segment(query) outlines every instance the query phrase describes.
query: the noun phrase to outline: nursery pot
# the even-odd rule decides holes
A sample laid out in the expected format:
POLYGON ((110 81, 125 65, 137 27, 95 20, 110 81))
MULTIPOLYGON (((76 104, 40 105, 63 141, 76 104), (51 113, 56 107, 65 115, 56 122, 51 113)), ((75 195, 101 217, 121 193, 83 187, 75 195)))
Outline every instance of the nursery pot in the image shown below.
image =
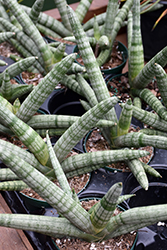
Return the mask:
MULTIPOLYGON (((97 200, 98 201, 102 199, 99 197, 95 197, 92 195, 93 196, 89 196, 85 198, 80 198, 80 202, 91 201, 95 201, 97 200)), ((46 213, 44 215, 57 217, 58 215, 57 216, 57 211, 55 210, 47 209, 46 213)), ((132 245, 130 249, 130 250, 134 250, 135 249, 136 241, 137 243, 138 233, 136 233, 136 236, 132 245)), ((118 205, 117 207, 120 211, 124 211, 126 210, 122 207, 118 205)), ((53 242, 57 250, 61 250, 60 249, 54 240, 53 241, 53 242)), ((105 242, 102 246, 102 250, 104 246, 104 250, 105 248, 105 242)), ((82 246, 78 245, 78 249, 80 249, 79 246, 81 247, 82 246)), ((66 242, 68 242, 68 239, 66 239, 66 242)), ((107 243, 107 248, 109 247, 107 243)), ((93 249, 97 249, 95 248, 97 247, 93 248, 93 249)), ((66 248, 67 250, 67 245, 66 248)), ((91 247, 90 249, 92 249, 91 247)), ((117 241, 117 238, 116 239, 117 241)), ((61 248, 62 250, 62 247, 61 248)))
MULTIPOLYGON (((149 187, 147 191, 141 188, 132 174, 129 175, 125 181, 124 186, 124 194, 135 194, 135 196, 128 200, 127 201, 128 206, 129 204, 129 208, 152 205, 163 204, 167 203, 167 166, 162 164, 156 164, 151 166, 154 168, 161 174, 162 178, 157 178, 149 175, 148 177, 149 183, 149 187)), ((139 236, 136 249, 140 250, 141 249, 152 250, 150 249, 162 250, 167 249, 167 221, 162 221, 164 222, 157 223, 139 230, 139 236)))
POLYGON ((153 26, 164 10, 166 10, 167 6, 167 2, 165 1, 163 1, 163 7, 159 9, 154 11, 150 11, 145 13, 141 15, 141 30, 143 43, 144 51, 144 56, 146 60, 149 60, 155 55, 162 49, 166 46, 167 46, 167 35, 166 37, 167 29, 167 15, 164 16, 159 22, 156 27, 152 30, 153 26))
MULTIPOLYGON (((55 89, 41 106, 40 109, 41 110, 48 114, 66 115, 75 116, 81 116, 85 113, 85 109, 83 107, 80 102, 80 99, 84 100, 84 98, 80 95, 73 91, 69 89, 57 89, 56 91, 55 89)), ((80 152, 84 152, 83 147, 83 140, 77 143, 77 145, 73 148, 80 152)))
MULTIPOLYGON (((44 200, 37 199, 27 195, 21 192, 20 191, 20 195, 23 201, 26 208, 28 209, 29 213, 35 213, 39 211, 39 210, 43 210, 43 209, 45 210, 47 208, 51 208, 50 204, 49 204, 44 200)), ((78 195, 84 190, 85 190, 90 180, 90 175, 89 173, 86 177, 85 175, 86 180, 85 178, 86 183, 83 187, 77 194, 78 195)), ((79 180, 81 184, 81 182, 83 180, 79 180)), ((78 183, 75 185, 79 185, 78 183)))
POLYGON ((69 89, 56 89, 58 90, 54 90, 46 100, 42 106, 41 104, 41 109, 45 110, 47 114, 56 114, 67 115, 80 116, 84 114, 85 112, 85 111, 81 104, 79 100, 82 98, 82 99, 84 98, 80 95, 69 89))
MULTIPOLYGON (((122 43, 118 41, 118 46, 117 50, 121 52, 119 53, 122 54, 123 60, 123 62, 119 65, 116 67, 108 69, 101 69, 101 71, 104 75, 113 74, 113 75, 117 74, 122 73, 122 71, 127 61, 128 55, 128 51, 125 45, 122 43)), ((78 58, 80 57, 79 52, 77 44, 74 48, 73 53, 77 53, 78 54, 77 57, 78 58)), ((77 60, 76 61, 77 63, 81 65, 77 60)))

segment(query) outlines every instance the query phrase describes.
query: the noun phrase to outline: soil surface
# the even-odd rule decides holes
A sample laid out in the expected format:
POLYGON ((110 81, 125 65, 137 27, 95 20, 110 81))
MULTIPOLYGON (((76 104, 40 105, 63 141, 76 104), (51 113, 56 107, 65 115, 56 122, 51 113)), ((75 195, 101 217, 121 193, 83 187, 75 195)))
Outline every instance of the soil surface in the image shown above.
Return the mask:
MULTIPOLYGON (((97 151, 102 150, 107 150, 111 149, 108 143, 101 133, 100 129, 94 129, 90 134, 88 137, 86 141, 86 151, 89 152, 97 151)), ((117 169, 121 170, 125 172, 130 171, 129 167, 123 162, 118 162, 114 163, 111 163, 113 164, 106 166, 112 169, 117 169)), ((151 159, 153 157, 154 151, 153 147, 149 146, 144 147, 140 148, 140 150, 145 150, 150 152, 150 155, 140 158, 139 159, 143 162, 147 164, 151 159)), ((140 129, 138 126, 137 128, 131 127, 129 130, 129 132, 136 132, 140 130, 140 129)))
MULTIPOLYGON (((110 60, 101 66, 101 70, 106 70, 106 69, 108 70, 116 67, 122 64, 123 62, 123 56, 121 52, 120 50, 119 52, 118 45, 118 41, 115 41, 113 47, 110 60)), ((79 64, 84 65, 82 57, 81 56, 79 51, 78 54, 80 57, 77 58, 78 63, 81 63, 79 64)), ((95 52, 94 50, 95 56, 96 58, 99 54, 99 52, 95 52)))

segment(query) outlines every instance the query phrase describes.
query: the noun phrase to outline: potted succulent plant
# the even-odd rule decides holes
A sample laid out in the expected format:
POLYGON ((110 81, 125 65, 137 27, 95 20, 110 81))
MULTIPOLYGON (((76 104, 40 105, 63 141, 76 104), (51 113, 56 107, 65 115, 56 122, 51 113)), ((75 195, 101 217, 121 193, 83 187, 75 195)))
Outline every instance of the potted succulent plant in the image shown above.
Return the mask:
MULTIPOLYGON (((86 35, 79 20, 71 8, 67 5, 67 12, 70 24, 82 56, 91 87, 84 79, 84 75, 78 74, 76 84, 78 92, 85 96, 89 102, 84 105, 88 111, 80 117, 70 118, 55 115, 33 116, 36 111, 54 89, 55 85, 63 79, 76 58, 75 54, 68 55, 55 65, 50 71, 50 63, 44 68, 49 71, 43 79, 31 92, 14 115, 12 112, 14 107, 5 99, 0 97, 1 128, 7 133, 16 135, 28 148, 30 152, 6 142, 0 139, 0 159, 7 165, 6 174, 2 176, 3 181, 9 173, 18 180, 19 185, 28 185, 40 194, 63 217, 54 218, 24 215, 0 215, 0 225, 15 227, 28 230, 33 230, 52 236, 56 234, 62 237, 65 235, 91 241, 106 239, 152 224, 160 220, 167 220, 166 205, 160 205, 136 208, 131 209, 111 218, 113 211, 118 203, 124 200, 128 196, 119 196, 122 192, 122 184, 119 182, 112 186, 98 205, 92 208, 90 214, 82 209, 75 194, 70 190, 63 172, 72 175, 91 171, 112 162, 122 160, 127 161, 137 179, 142 187, 147 190, 149 186, 145 172, 152 172, 156 177, 160 175, 152 168, 141 164, 138 157, 149 154, 144 151, 127 148, 151 145, 163 149, 167 149, 167 141, 164 133, 166 125, 164 109, 156 109, 157 114, 151 114, 132 105, 130 98, 123 108, 118 122, 114 108, 119 99, 110 96, 103 77, 86 35), (99 126, 112 147, 112 150, 81 154, 65 159, 67 155, 80 139, 94 126, 99 126), (155 131, 153 129, 135 133, 127 133, 131 119, 132 114, 147 124, 160 130, 156 132, 159 136, 153 135, 155 131), (49 135, 56 132, 56 128, 66 130, 52 148, 47 134, 46 133, 48 147, 39 134, 43 133, 42 129, 49 130, 49 135), (61 171, 61 189, 51 182, 51 178, 58 178, 61 171), (40 129, 37 134, 36 129, 40 129), (136 218, 136 214, 141 215, 136 218)), ((136 28, 139 24, 139 1, 135 1, 133 8, 133 26, 137 35, 133 34, 129 43, 130 85, 135 94, 139 90, 142 96, 142 91, 151 78, 156 75, 160 87, 165 84, 166 76, 162 68, 167 60, 165 53, 166 48, 157 55, 148 64, 144 66, 142 50, 141 37, 136 28), (155 62, 162 65, 154 65, 155 62), (134 53, 136 48, 138 54, 134 53), (134 60, 136 55, 138 61, 134 60)), ((11 0, 9 7, 17 12, 13 0, 11 0)), ((162 91, 163 101, 165 105, 165 92, 162 91)), ((132 1, 128 0, 126 4, 131 5, 132 1)), ((104 57, 109 54, 105 50, 104 57)), ((131 20, 130 11, 129 20, 131 20)))

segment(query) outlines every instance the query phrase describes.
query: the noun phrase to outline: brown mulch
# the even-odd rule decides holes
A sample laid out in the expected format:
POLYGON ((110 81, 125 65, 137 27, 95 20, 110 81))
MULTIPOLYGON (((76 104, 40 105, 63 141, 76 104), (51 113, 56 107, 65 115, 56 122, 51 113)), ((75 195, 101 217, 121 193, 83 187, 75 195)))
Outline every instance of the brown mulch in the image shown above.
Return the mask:
MULTIPOLYGON (((111 149, 108 143, 101 133, 100 129, 94 129, 90 134, 87 139, 86 144, 86 151, 88 152, 92 152, 102 150, 107 150, 111 149)), ((123 162, 118 162, 108 165, 107 167, 124 171, 130 171, 129 167, 123 162)), ((151 159, 153 155, 154 151, 153 147, 149 146, 144 147, 140 148, 140 150, 145 150, 150 152, 150 155, 140 158, 141 161, 147 164, 151 159)), ((129 131, 130 132, 140 131, 138 130, 141 128, 137 127, 138 128, 131 127, 129 131)))
MULTIPOLYGON (((79 176, 75 176, 70 178, 67 178, 69 185, 72 190, 73 188, 76 194, 77 194, 83 190, 86 186, 89 181, 90 175, 89 173, 86 173, 79 176)), ((41 196, 32 189, 30 188, 26 188, 20 192, 32 198, 38 199, 40 200, 44 200, 41 196)), ((71 151, 71 153, 69 153, 67 157, 73 157, 71 156, 78 154, 74 151, 71 151)), ((60 187, 59 182, 56 180, 52 182, 56 183, 54 184, 60 187)))
MULTIPOLYGON (((101 66, 101 70, 106 70, 114 68, 122 64, 123 62, 123 57, 121 53, 118 49, 118 41, 115 41, 113 47, 111 55, 111 59, 106 63, 101 66)), ((79 57, 76 59, 78 63, 81 63, 79 64, 84 65, 82 57, 81 58, 79 51, 78 53, 80 57, 79 57)), ((97 53, 96 58, 98 55, 97 53)))
MULTIPOLYGON (((83 174, 79 176, 75 176, 67 179, 69 184, 72 190, 73 189, 74 189, 76 194, 77 194, 83 189, 84 189, 88 182, 90 177, 90 174, 88 173, 84 174, 83 174)), ((32 198, 34 198, 40 200, 44 200, 41 196, 32 189, 30 188, 26 188, 20 192, 32 198)), ((55 185, 59 186, 60 187, 59 183, 56 181, 54 181, 55 185)))

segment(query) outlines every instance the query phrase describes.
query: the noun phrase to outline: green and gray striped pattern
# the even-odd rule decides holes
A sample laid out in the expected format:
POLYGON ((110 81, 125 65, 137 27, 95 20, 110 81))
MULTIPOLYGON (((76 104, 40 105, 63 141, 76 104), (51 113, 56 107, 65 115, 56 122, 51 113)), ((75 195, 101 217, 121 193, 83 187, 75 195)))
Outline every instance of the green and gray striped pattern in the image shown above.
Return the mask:
POLYGON ((77 80, 82 91, 82 92, 89 102, 91 106, 92 107, 96 105, 97 103, 98 105, 98 102, 95 94, 93 90, 88 83, 83 77, 81 74, 77 74, 76 79, 77 80))
POLYGON ((8 21, 2 18, 0 18, 0 22, 7 31, 10 31, 15 32, 15 37, 20 44, 27 50, 28 50, 31 55, 38 57, 38 61, 43 65, 43 60, 38 48, 33 40, 21 30, 8 21))
POLYGON ((30 18, 33 22, 35 24, 37 23, 39 15, 42 10, 44 4, 44 0, 36 0, 32 6, 31 9, 29 16, 30 18))
POLYGON ((1 43, 5 41, 7 41, 11 38, 15 36, 15 33, 14 32, 4 31, 5 32, 0 32, 0 43, 1 43))
POLYGON ((143 167, 143 165, 140 160, 136 159, 132 159, 134 160, 128 160, 127 162, 128 166, 131 170, 131 171, 140 185, 143 189, 148 190, 148 185, 149 185, 147 176, 143 167))
POLYGON ((24 145, 28 147, 28 148, 35 156, 39 161, 40 163, 44 165, 47 163, 49 156, 46 144, 45 143, 39 135, 29 126, 21 120, 18 118, 11 112, 6 108, 5 107, 5 99, 2 97, 0 97, 0 115, 2 120, 4 120, 7 127, 11 129, 17 137, 21 140, 24 145))
POLYGON ((89 43, 89 41, 77 17, 74 12, 70 6, 67 6, 67 11, 74 35, 76 39, 78 47, 80 52, 89 77, 92 87, 94 90, 98 101, 101 101, 109 97, 109 93, 106 86, 104 79, 102 75, 91 47, 89 43))
POLYGON ((132 16, 133 20, 132 25, 132 35, 130 38, 131 42, 129 54, 130 61, 129 66, 129 72, 130 84, 144 66, 144 56, 142 40, 140 26, 140 0, 134 0, 134 3, 132 9, 132 16))
POLYGON ((81 23, 82 23, 91 5, 93 1, 94 0, 80 0, 78 5, 76 9, 75 10, 76 15, 77 15, 80 22, 81 23))
POLYGON ((128 133, 129 128, 131 123, 132 115, 132 100, 130 99, 128 99, 125 104, 120 115, 117 127, 117 136, 118 136, 128 133))
POLYGON ((71 65, 74 61, 76 57, 76 55, 74 54, 70 54, 58 63, 54 65, 56 66, 40 81, 40 82, 33 90, 24 101, 21 106, 18 112, 17 113, 17 117, 26 122, 31 118, 44 102, 49 95, 51 94, 55 87, 60 81, 68 70, 71 65))
POLYGON ((136 88, 142 89, 142 88, 146 87, 153 78, 155 75, 155 63, 160 64, 163 68, 167 63, 167 46, 166 46, 151 59, 144 67, 135 78, 132 83, 133 87, 136 88))
POLYGON ((163 103, 165 106, 166 108, 167 106, 167 75, 165 71, 161 66, 156 63, 155 62, 154 68, 155 66, 155 74, 157 82, 157 84, 159 91, 160 92, 163 103))
MULTIPOLYGON (((93 28, 94 22, 94 17, 92 17, 92 18, 87 21, 87 22, 83 24, 83 28, 85 32, 86 31, 93 28)), ((96 16, 96 21, 97 21, 99 26, 103 25, 106 19, 106 12, 105 12, 103 13, 102 13, 96 16)))
POLYGON ((90 217, 91 221, 97 232, 102 230, 106 225, 109 221, 114 212, 115 211, 119 196, 121 195, 122 189, 122 183, 117 183, 115 184, 114 184, 100 201, 94 208, 92 212, 90 217))
POLYGON ((2 83, 2 85, 0 91, 2 96, 6 99, 9 100, 11 98, 12 94, 12 86, 10 81, 10 77, 7 70, 4 72, 2 83))
POLYGON ((132 89, 132 95, 138 96, 146 102, 160 117, 166 121, 167 121, 167 112, 166 108, 162 105, 162 103, 150 90, 145 88, 146 89, 132 89))
MULTIPOLYGON (((9 76, 10 74, 10 79, 23 72, 24 71, 26 71, 31 65, 35 64, 35 63, 37 59, 38 58, 31 56, 33 57, 29 57, 21 60, 15 63, 10 65, 7 69, 9 76)), ((4 72, 6 71, 3 71, 0 75, 0 86, 1 84, 1 83, 5 73, 4 72)))
POLYGON ((54 169, 55 174, 56 178, 60 185, 60 186, 64 192, 70 196, 71 198, 72 196, 72 192, 66 177, 58 160, 53 149, 52 145, 50 140, 48 131, 46 131, 47 147, 48 145, 49 154, 53 169, 54 169))
POLYGON ((12 153, 7 151, 6 152, 0 151, 0 157, 1 159, 3 154, 3 162, 15 172, 20 178, 22 180, 30 187, 35 191, 44 199, 54 208, 62 215, 66 218, 73 224, 77 227, 84 231, 88 233, 93 233, 94 231, 90 219, 90 215, 75 201, 71 198, 61 189, 46 177, 23 160, 12 153))
MULTIPOLYGON (((38 23, 58 34, 62 37, 64 37, 72 35, 70 31, 66 28, 65 27, 61 22, 50 16, 45 13, 41 12, 38 19, 38 23)), ((32 9, 26 6, 22 5, 22 9, 23 8, 25 12, 29 14, 31 10, 32 9)))
POLYGON ((137 132, 132 132, 134 133, 129 133, 116 138, 114 141, 116 146, 121 147, 138 147, 136 148, 147 146, 151 146, 162 149, 167 149, 167 138, 162 136, 147 135, 143 133, 137 132))
POLYGON ((76 122, 72 124, 69 128, 59 139, 54 146, 54 149, 56 153, 58 160, 61 162, 71 150, 83 137, 106 113, 114 107, 118 100, 114 97, 105 100, 101 102, 91 109, 81 116, 76 122))
POLYGON ((146 173, 155 177, 160 178, 158 177, 162 178, 162 177, 158 171, 149 165, 144 163, 145 162, 141 162, 146 173))
POLYGON ((28 187, 27 184, 26 185, 23 181, 19 180, 14 180, 16 181, 6 181, 0 182, 0 191, 20 191, 28 187))
POLYGON ((113 25, 115 21, 115 17, 116 17, 119 6, 119 4, 117 0, 109 0, 108 3, 106 11, 106 17, 104 25, 104 33, 111 41, 111 34, 113 25))
POLYGON ((56 7, 58 10, 60 14, 62 22, 66 28, 70 31, 71 31, 71 27, 69 22, 66 8, 67 2, 66 0, 54 0, 56 7))
POLYGON ((12 12, 16 17, 17 19, 21 24, 26 34, 31 37, 31 38, 35 43, 39 49, 40 52, 42 56, 45 66, 46 72, 49 72, 51 68, 52 64, 52 54, 48 46, 43 39, 41 35, 36 27, 29 17, 16 0, 6 0, 2 2, 12 11, 12 12))
POLYGON ((99 151, 88 153, 81 154, 75 155, 64 160, 61 164, 63 169, 66 173, 70 171, 88 166, 99 166, 99 165, 104 167, 105 166, 115 162, 130 160, 142 157, 149 154, 148 151, 140 150, 124 149, 120 149, 118 150, 109 150, 99 151))
POLYGON ((134 106, 133 107, 133 117, 134 117, 144 123, 154 128, 155 129, 160 130, 166 132, 167 132, 167 122, 159 117, 157 114, 150 112, 147 111, 134 106))
POLYGON ((18 180, 19 178, 11 169, 7 168, 1 168, 0 171, 0 181, 5 181, 18 180))

